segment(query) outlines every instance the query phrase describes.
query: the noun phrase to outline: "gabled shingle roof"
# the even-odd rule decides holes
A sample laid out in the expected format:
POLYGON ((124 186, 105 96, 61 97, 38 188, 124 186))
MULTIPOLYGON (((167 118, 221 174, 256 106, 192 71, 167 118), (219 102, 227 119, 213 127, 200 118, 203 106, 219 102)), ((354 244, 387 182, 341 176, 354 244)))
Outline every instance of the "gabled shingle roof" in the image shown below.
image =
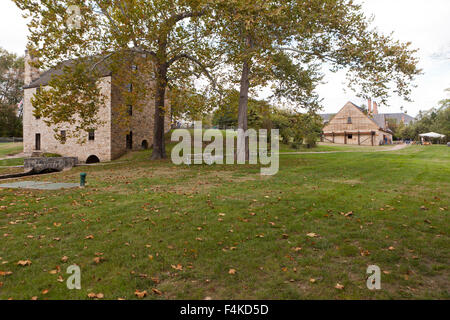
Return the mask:
POLYGON ((336 114, 334 113, 331 113, 327 114, 320 114, 320 115, 322 118, 324 122, 326 122, 330 121, 330 119, 336 114))
MULTIPOLYGON (((34 80, 28 85, 24 86, 24 89, 35 88, 48 85, 51 79, 55 75, 62 75, 63 73, 64 67, 68 66, 69 67, 75 65, 76 60, 70 59, 72 60, 67 60, 62 62, 55 67, 48 70, 41 74, 39 78, 34 80)), ((96 69, 99 73, 99 77, 103 77, 110 76, 112 72, 106 63, 99 63, 96 67, 96 69)))
POLYGON ((404 118, 405 124, 409 124, 411 122, 415 120, 415 118, 405 113, 386 113, 384 114, 387 120, 388 119, 393 119, 397 120, 397 123, 399 123, 403 121, 403 117, 404 118))
POLYGON ((375 122, 381 129, 386 129, 386 119, 384 115, 385 114, 376 114, 369 117, 369 118, 375 122))

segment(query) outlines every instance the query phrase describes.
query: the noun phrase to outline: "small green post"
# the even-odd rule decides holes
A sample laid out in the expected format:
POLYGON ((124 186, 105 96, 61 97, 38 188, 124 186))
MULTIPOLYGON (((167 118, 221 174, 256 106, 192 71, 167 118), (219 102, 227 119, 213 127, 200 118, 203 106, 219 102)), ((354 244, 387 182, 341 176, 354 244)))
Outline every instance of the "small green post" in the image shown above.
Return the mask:
POLYGON ((86 182, 86 178, 87 174, 85 173, 80 173, 80 187, 85 187, 86 182))

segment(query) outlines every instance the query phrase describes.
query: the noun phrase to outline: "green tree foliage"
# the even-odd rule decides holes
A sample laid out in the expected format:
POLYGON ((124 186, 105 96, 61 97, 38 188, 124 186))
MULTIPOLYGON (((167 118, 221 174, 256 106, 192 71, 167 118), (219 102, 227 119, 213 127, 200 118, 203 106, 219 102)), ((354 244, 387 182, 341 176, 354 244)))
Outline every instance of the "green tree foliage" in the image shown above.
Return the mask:
MULTIPOLYGON (((214 112, 213 117, 213 124, 222 128, 231 128, 229 127, 237 128, 238 124, 238 113, 240 94, 238 90, 232 89, 226 91, 223 95, 221 100, 218 102, 218 106, 214 112)), ((269 103, 263 100, 254 99, 250 98, 248 102, 248 123, 250 127, 255 129, 264 128, 268 128, 268 122, 272 108, 269 103)))
POLYGON ((18 110, 17 106, 23 97, 23 82, 24 62, 23 57, 19 57, 15 54, 10 53, 0 47, 0 136, 9 136, 22 137, 22 120, 18 115, 18 110))
POLYGON ((311 112, 307 113, 301 113, 291 110, 275 109, 271 115, 271 121, 272 127, 279 130, 283 143, 288 144, 294 148, 298 148, 304 144, 309 148, 315 147, 322 131, 323 125, 322 119, 317 115, 311 112))
MULTIPOLYGON (((401 139, 409 139, 419 141, 420 139, 419 134, 430 132, 434 132, 442 134, 446 136, 442 141, 445 142, 450 141, 450 99, 445 99, 439 102, 439 106, 427 111, 423 112, 421 111, 416 118, 416 121, 407 126, 403 126, 398 130, 398 134, 401 139)), ((447 91, 450 91, 448 88, 447 91)))
MULTIPOLYGON (((254 99, 250 98, 248 104, 248 123, 250 128, 257 129, 278 129, 283 142, 295 148, 299 148, 303 144, 310 148, 315 147, 321 133, 323 126, 322 119, 313 112, 305 113, 300 113, 294 110, 283 109, 272 106, 266 101, 254 99)), ((239 106, 240 93, 236 90, 229 90, 219 106, 219 108, 215 110, 213 118, 213 124, 222 128, 237 127, 238 123, 237 111, 239 106)))

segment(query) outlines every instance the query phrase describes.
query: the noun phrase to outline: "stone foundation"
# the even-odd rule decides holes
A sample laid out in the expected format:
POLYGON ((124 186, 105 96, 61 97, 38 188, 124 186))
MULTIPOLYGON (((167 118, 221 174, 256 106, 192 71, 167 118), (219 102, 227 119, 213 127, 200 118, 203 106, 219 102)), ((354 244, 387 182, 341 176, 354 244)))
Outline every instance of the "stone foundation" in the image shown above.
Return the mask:
POLYGON ((38 158, 24 158, 24 170, 27 172, 32 171, 38 173, 46 170, 50 170, 61 171, 70 169, 78 164, 78 157, 59 157, 49 158, 42 157, 38 158))

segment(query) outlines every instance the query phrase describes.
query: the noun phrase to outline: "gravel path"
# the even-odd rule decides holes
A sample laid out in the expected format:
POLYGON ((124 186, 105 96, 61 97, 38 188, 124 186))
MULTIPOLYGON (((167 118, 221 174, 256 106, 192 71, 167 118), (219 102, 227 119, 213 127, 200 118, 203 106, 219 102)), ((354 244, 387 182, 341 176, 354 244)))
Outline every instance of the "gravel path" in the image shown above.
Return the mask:
POLYGON ((388 148, 377 150, 358 150, 338 151, 333 151, 313 152, 284 152, 279 154, 282 155, 290 155, 295 154, 293 155, 300 154, 327 154, 342 153, 346 153, 367 152, 380 152, 395 151, 403 149, 409 146, 410 145, 404 144, 399 144, 401 145, 396 145, 390 148, 388 148))

